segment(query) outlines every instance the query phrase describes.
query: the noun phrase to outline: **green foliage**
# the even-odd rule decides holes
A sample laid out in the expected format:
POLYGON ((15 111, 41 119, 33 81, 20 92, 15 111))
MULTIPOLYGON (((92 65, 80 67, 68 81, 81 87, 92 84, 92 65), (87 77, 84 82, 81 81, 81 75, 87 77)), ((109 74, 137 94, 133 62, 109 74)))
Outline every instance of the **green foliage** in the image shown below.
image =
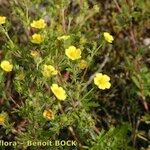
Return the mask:
MULTIPOLYGON (((149 46, 145 46, 142 42, 146 38, 149 24, 148 20, 150 16, 149 9, 150 4, 148 0, 137 0, 133 1, 125 0, 112 1, 84 0, 31 0, 10 0, 3 4, 4 7, 11 8, 7 15, 6 24, 0 24, 0 61, 7 60, 13 65, 13 71, 7 72, 0 66, 0 112, 6 112, 7 116, 4 121, 0 117, 0 140, 4 139, 18 142, 18 144, 14 149, 28 149, 27 141, 39 141, 74 140, 78 142, 77 146, 70 147, 61 145, 57 148, 55 145, 44 147, 38 147, 38 149, 53 149, 75 150, 80 149, 103 150, 132 150, 137 149, 139 143, 141 144, 140 148, 144 147, 148 148, 148 132, 146 128, 143 135, 142 128, 149 124, 149 114, 147 113, 150 94, 149 51, 149 46), (93 80, 97 72, 108 74, 110 78, 111 88, 104 91, 100 89, 95 85, 93 80), (76 60, 72 60, 65 54, 65 50, 72 45, 81 50, 81 58, 76 60), (54 93, 51 87, 54 83, 59 85, 66 93, 67 97, 63 102, 56 97, 62 92, 54 93), (57 71, 57 75, 51 76, 47 78, 43 75, 44 65, 52 65, 57 71), (31 26, 32 22, 43 18, 46 24, 45 28, 37 29, 31 26), (34 33, 42 35, 44 39, 43 43, 37 44, 33 43, 31 39, 34 33), (113 43, 108 42, 103 35, 104 31, 112 34, 114 38, 113 43), (86 60, 87 65, 84 69, 80 67, 80 59, 86 60), (44 115, 44 110, 51 110, 52 114, 44 115), (32 53, 33 51, 38 53, 35 57, 32 53), (49 119, 52 115, 54 118, 49 119)), ((30 149, 37 149, 34 145, 30 149)))
POLYGON ((102 130, 99 136, 98 136, 96 141, 97 141, 94 145, 90 150, 96 150, 100 149, 107 150, 133 150, 132 148, 128 146, 128 142, 129 143, 131 139, 129 138, 129 134, 131 131, 131 129, 128 124, 124 124, 120 126, 119 126, 115 128, 116 127, 110 127, 109 131, 105 132, 107 131, 102 130))
POLYGON ((146 96, 144 97, 150 96, 150 75, 149 71, 147 67, 143 67, 142 69, 141 67, 139 74, 135 76, 132 77, 132 79, 135 84, 139 90, 140 90, 142 91, 138 91, 139 96, 146 96))

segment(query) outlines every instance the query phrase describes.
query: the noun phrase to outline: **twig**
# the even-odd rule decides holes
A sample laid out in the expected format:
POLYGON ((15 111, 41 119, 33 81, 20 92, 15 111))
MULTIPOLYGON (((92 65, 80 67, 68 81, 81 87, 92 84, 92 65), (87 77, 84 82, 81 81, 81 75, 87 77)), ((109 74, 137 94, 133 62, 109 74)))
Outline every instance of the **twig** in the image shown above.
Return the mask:
POLYGON ((66 28, 65 15, 65 10, 64 7, 61 11, 62 17, 62 24, 64 32, 66 33, 66 28))
POLYGON ((122 11, 117 1, 115 0, 113 0, 119 12, 121 13, 122 11))
POLYGON ((80 7, 83 6, 83 0, 80 0, 80 7))
POLYGON ((132 25, 131 25, 130 29, 129 33, 130 31, 130 40, 132 41, 132 45, 135 51, 137 50, 136 43, 135 34, 133 28, 132 30, 132 25))
POLYGON ((93 129, 99 136, 100 132, 99 130, 95 125, 93 129))
POLYGON ((133 145, 135 148, 136 144, 136 141, 138 129, 140 124, 140 120, 137 120, 136 124, 135 125, 134 133, 133 140, 133 145))
POLYGON ((67 30, 68 34, 69 33, 71 25, 72 18, 69 18, 67 30))
POLYGON ((10 98, 11 96, 11 74, 8 74, 7 83, 6 81, 5 90, 7 98, 10 98))
POLYGON ((82 77, 81 78, 81 83, 83 81, 88 69, 88 67, 85 68, 87 69, 85 69, 82 77))
POLYGON ((108 61, 109 59, 109 53, 111 51, 108 51, 108 52, 105 56, 105 58, 103 62, 99 67, 97 71, 93 74, 92 74, 84 87, 83 87, 81 91, 85 90, 87 86, 91 84, 94 78, 96 73, 101 71, 108 61))
POLYGON ((146 99, 144 95, 144 88, 142 83, 140 83, 141 89, 141 94, 142 102, 146 111, 148 112, 149 110, 148 103, 147 105, 146 99))

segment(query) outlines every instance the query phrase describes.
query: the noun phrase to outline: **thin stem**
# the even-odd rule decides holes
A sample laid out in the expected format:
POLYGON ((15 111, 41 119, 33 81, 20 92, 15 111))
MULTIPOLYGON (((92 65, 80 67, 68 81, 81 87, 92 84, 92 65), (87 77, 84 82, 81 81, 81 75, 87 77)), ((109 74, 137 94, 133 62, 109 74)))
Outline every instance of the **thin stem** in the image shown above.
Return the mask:
POLYGON ((66 28, 65 15, 65 11, 64 7, 61 11, 62 17, 62 24, 64 32, 65 34, 66 32, 66 28))
POLYGON ((122 11, 117 1, 115 0, 113 0, 119 12, 121 13, 122 11))
POLYGON ((13 42, 8 34, 8 33, 1 25, 1 28, 3 32, 9 41, 12 48, 14 48, 15 47, 13 42))

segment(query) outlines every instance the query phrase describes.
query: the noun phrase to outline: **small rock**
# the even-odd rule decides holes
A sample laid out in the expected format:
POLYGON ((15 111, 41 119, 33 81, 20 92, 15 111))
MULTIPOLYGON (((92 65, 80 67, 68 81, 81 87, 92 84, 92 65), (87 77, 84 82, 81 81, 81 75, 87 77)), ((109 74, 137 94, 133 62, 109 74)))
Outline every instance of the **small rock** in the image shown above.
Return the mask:
POLYGON ((150 38, 145 38, 143 41, 144 45, 146 45, 146 46, 150 45, 150 38))

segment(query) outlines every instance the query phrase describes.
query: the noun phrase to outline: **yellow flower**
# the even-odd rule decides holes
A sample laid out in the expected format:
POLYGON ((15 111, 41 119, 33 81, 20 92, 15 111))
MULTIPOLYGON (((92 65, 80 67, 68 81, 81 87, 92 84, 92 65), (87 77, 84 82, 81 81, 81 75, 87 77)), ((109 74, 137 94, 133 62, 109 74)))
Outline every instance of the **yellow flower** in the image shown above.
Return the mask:
POLYGON ((44 65, 44 67, 42 71, 43 76, 47 78, 52 76, 57 75, 58 71, 51 65, 44 65))
POLYGON ((39 44, 43 42, 44 40, 43 36, 39 35, 41 34, 36 34, 36 33, 32 35, 32 37, 31 42, 37 44, 39 44))
POLYGON ((67 96, 65 90, 61 87, 60 87, 56 84, 52 84, 51 89, 54 94, 57 98, 57 99, 61 100, 65 100, 67 96))
POLYGON ((35 58, 40 57, 40 53, 38 51, 32 50, 31 53, 30 53, 33 58, 35 58))
POLYGON ((113 39, 114 40, 113 36, 108 33, 109 32, 104 32, 103 34, 106 41, 110 43, 112 43, 113 39))
POLYGON ((45 28, 46 24, 44 20, 45 19, 40 19, 36 21, 35 20, 31 23, 31 27, 37 28, 40 29, 45 28))
POLYGON ((82 59, 79 64, 79 68, 82 69, 83 69, 87 68, 88 64, 87 61, 86 61, 82 59))
POLYGON ((75 60, 81 58, 81 50, 76 48, 75 46, 70 46, 69 48, 65 50, 65 53, 68 57, 69 58, 72 60, 75 60))
POLYGON ((48 109, 50 110, 44 110, 43 115, 44 118, 48 120, 53 120, 54 118, 54 112, 53 114, 52 110, 48 109))
POLYGON ((0 115, 0 125, 4 124, 6 119, 6 115, 2 113, 0 115))
POLYGON ((0 25, 5 24, 6 20, 6 17, 4 16, 0 16, 0 25))
POLYGON ((95 85, 97 85, 99 89, 105 90, 103 89, 109 89, 111 86, 110 82, 108 81, 110 81, 110 77, 104 74, 100 73, 96 73, 95 78, 94 76, 94 81, 95 85))
POLYGON ((5 60, 1 62, 1 67, 4 71, 9 72, 11 72, 13 68, 13 66, 9 61, 5 60))
POLYGON ((63 36, 56 38, 59 40, 67 40, 71 37, 68 35, 67 37, 67 35, 63 35, 63 36))

